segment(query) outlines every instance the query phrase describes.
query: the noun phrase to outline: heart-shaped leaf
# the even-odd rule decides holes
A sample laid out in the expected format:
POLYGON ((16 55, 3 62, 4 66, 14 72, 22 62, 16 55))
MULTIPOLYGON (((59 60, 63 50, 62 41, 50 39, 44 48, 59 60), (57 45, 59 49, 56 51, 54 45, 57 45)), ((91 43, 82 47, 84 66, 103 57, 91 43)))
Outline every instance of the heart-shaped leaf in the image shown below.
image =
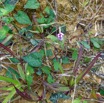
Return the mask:
POLYGON ((18 22, 21 24, 27 24, 31 25, 32 23, 29 18, 27 14, 26 13, 22 11, 18 11, 17 14, 14 15, 14 17, 17 21, 18 22))
POLYGON ((28 0, 25 6, 24 7, 24 8, 31 9, 35 9, 39 8, 40 5, 38 1, 36 0, 28 0))

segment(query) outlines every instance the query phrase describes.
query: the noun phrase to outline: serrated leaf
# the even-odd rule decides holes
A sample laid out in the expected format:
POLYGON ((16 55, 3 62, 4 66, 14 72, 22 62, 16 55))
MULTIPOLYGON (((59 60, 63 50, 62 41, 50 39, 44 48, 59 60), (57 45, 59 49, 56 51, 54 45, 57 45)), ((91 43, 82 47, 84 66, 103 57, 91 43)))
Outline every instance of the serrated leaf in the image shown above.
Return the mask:
POLYGON ((24 7, 24 8, 31 9, 35 9, 39 8, 40 5, 38 1, 36 0, 28 0, 25 6, 24 7))
POLYGON ((14 17, 17 21, 18 22, 21 24, 27 24, 31 25, 32 23, 29 18, 27 14, 26 13, 22 11, 18 11, 17 14, 14 15, 14 17))

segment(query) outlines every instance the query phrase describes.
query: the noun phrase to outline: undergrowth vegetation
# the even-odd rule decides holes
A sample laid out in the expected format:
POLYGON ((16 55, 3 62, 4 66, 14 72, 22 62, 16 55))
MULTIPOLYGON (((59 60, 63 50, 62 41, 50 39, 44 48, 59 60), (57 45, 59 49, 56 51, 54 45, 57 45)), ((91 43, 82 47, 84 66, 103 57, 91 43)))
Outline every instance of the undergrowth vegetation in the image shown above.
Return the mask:
POLYGON ((42 0, 44 1, 39 0, 0 0, 0 73, 0 102, 5 103, 11 102, 12 103, 22 99, 21 98, 30 102, 49 103, 64 103, 64 101, 69 100, 65 103, 104 103, 104 20, 103 13, 104 7, 103 9, 104 1, 102 0, 78 0, 80 1, 74 0, 67 0, 67 2, 64 6, 65 0, 42 0), (71 8, 66 8, 69 6, 71 8), (4 73, 2 72, 4 69, 4 73))

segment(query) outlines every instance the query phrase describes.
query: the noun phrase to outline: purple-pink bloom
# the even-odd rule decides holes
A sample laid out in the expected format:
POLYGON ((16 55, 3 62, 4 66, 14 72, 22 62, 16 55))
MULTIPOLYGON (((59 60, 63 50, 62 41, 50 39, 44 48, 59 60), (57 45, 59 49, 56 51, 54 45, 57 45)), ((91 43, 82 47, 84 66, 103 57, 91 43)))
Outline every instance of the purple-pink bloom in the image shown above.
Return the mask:
POLYGON ((56 35, 58 39, 62 41, 64 36, 64 34, 62 32, 56 35))

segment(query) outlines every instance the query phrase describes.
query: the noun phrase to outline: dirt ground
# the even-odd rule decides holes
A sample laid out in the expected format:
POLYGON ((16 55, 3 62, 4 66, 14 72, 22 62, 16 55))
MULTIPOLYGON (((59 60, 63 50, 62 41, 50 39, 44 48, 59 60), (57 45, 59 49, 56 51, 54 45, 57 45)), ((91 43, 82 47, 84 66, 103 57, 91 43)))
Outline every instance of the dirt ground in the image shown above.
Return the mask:
MULTIPOLYGON (((85 1, 83 0, 39 0, 43 8, 47 5, 51 6, 54 11, 55 11, 56 15, 56 22, 61 25, 62 24, 66 25, 66 33, 65 35, 69 44, 67 45, 71 48, 72 46, 73 48, 76 47, 76 41, 81 40, 83 40, 85 38, 95 37, 95 36, 98 31, 98 37, 103 38, 104 38, 104 35, 99 35, 103 33, 104 33, 104 28, 103 26, 103 29, 100 29, 98 25, 100 20, 104 21, 104 3, 102 6, 101 1, 103 0, 95 0, 98 1, 98 4, 97 4, 99 8, 99 10, 95 10, 94 3, 95 2, 91 2, 86 8, 82 8, 81 3, 81 2, 85 1), (91 35, 87 35, 87 33, 85 36, 85 30, 84 32, 83 28, 79 27, 78 28, 77 30, 76 27, 78 23, 80 23, 84 25, 88 25, 90 24, 94 25, 90 28, 86 28, 90 31, 91 35), (95 29, 95 24, 97 24, 97 29, 95 29), (72 1, 74 2, 69 2, 72 1)), ((34 102, 30 102, 23 99, 19 99, 19 100, 12 102, 15 103, 36 103, 34 102)), ((69 100, 64 100, 66 101, 60 101, 57 103, 70 103, 73 101, 69 100)), ((5 69, 1 69, 3 70, 0 70, 0 75, 4 75, 5 73, 5 69)), ((17 45, 15 45, 13 49, 14 49, 14 52, 17 46, 18 48, 18 43, 17 45)), ((97 102, 89 101, 88 103, 99 103, 97 102)), ((4 83, 3 83, 1 84, 0 85, 1 86, 8 85, 4 83)), ((47 103, 51 103, 49 100, 47 103)), ((21 2, 25 1, 27 0, 23 0, 21 2)), ((22 3, 18 4, 21 5, 21 4, 22 3)), ((18 9, 20 9, 19 6, 18 9)), ((41 89, 40 92, 41 94, 41 89)), ((0 93, 2 92, 1 90, 0 93)), ((102 25, 104 26, 104 24, 102 25)))

